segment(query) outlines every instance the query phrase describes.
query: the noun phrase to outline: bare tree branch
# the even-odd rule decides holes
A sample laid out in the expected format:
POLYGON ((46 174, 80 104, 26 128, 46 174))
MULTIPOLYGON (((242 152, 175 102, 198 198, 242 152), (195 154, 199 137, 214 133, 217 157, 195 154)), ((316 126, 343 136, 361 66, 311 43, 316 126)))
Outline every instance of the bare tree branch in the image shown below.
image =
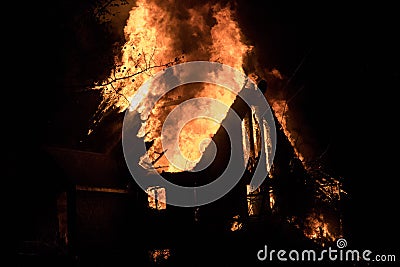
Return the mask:
POLYGON ((111 84, 110 84, 113 89, 114 90, 116 94, 122 96, 129 104, 130 102, 125 95, 117 91, 117 89, 111 84))
POLYGON ((132 74, 121 77, 115 77, 114 75, 114 78, 107 82, 96 86, 105 86, 110 85, 115 82, 121 80, 128 79, 140 74, 144 73, 152 69, 164 67, 168 67, 172 65, 175 61, 171 61, 166 63, 158 65, 154 65, 148 66, 148 64, 146 61, 146 67, 143 69, 142 69, 139 71, 132 74))
MULTIPOLYGON (((110 85, 111 93, 119 97, 123 97, 126 102, 130 104, 129 98, 121 92, 123 86, 115 87, 114 83, 128 79, 141 74, 146 74, 150 76, 153 74, 147 72, 153 69, 170 67, 171 66, 178 63, 185 56, 176 57, 172 60, 168 62, 160 64, 151 65, 150 61, 155 62, 153 60, 155 48, 154 48, 150 59, 146 60, 146 56, 144 52, 138 54, 139 58, 135 61, 133 60, 135 67, 141 69, 129 75, 129 69, 127 75, 120 77, 116 77, 116 73, 121 66, 116 64, 114 69, 112 69, 110 77, 107 81, 99 84, 95 84, 91 86, 86 87, 84 91, 95 90, 104 90, 107 94, 110 85), (146 65, 143 68, 140 63, 141 60, 145 60, 142 64, 146 65)), ((92 118, 92 122, 91 127, 92 129, 97 126, 108 111, 108 108, 99 108, 92 118)), ((108 106, 106 99, 103 99, 102 104, 105 105, 104 107, 108 106)), ((112 105, 115 100, 111 100, 111 105, 112 105)))

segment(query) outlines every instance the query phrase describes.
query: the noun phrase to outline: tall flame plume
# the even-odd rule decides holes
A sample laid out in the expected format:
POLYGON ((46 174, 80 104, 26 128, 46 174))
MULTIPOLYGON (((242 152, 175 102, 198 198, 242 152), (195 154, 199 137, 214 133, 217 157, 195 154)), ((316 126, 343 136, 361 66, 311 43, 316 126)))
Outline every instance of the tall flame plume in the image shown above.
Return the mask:
MULTIPOLYGON (((141 94, 137 94, 139 88, 151 77, 158 72, 176 63, 202 60, 221 63, 243 71, 244 57, 252 50, 252 46, 246 45, 235 17, 234 10, 231 5, 212 4, 208 3, 182 7, 178 7, 174 1, 162 1, 156 0, 148 1, 140 0, 131 11, 124 30, 126 42, 121 49, 121 53, 115 59, 117 68, 112 71, 107 81, 95 88, 102 90, 103 101, 100 106, 93 124, 99 123, 108 112, 116 109, 118 113, 123 112, 129 107, 136 110, 140 113, 147 108, 145 99, 150 92, 150 87, 141 94)), ((187 99, 195 97, 204 97, 216 99, 229 107, 237 96, 224 88, 209 84, 198 84, 182 88, 178 88, 157 102, 148 118, 141 118, 145 121, 139 133, 147 142, 152 142, 152 146, 148 150, 148 159, 153 162, 157 160, 154 167, 160 171, 178 172, 183 170, 172 165, 165 156, 159 156, 166 149, 162 147, 161 136, 162 123, 174 106, 187 99)), ((220 126, 220 121, 201 119, 195 119, 186 125, 180 133, 179 140, 180 153, 192 163, 200 160, 203 151, 220 126)), ((226 114, 228 110, 212 106, 208 108, 222 120, 226 114)), ((189 164, 185 169, 191 170, 196 164, 189 164)), ((146 162, 140 162, 144 167, 146 162)), ((94 130, 90 128, 89 133, 94 130)))

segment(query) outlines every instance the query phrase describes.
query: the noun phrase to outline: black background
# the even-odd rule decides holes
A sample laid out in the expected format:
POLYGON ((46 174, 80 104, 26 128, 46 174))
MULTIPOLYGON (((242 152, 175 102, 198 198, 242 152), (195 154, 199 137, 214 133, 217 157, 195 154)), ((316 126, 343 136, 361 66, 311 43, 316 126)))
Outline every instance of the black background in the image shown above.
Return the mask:
MULTIPOLYGON (((264 47, 265 53, 260 56, 260 61, 276 67, 288 75, 292 74, 305 54, 309 53, 295 79, 307 85, 298 97, 299 103, 303 103, 297 112, 304 114, 307 124, 317 134, 316 142, 330 145, 328 156, 331 169, 345 179, 345 185, 350 197, 349 205, 345 207, 344 221, 348 242, 357 246, 389 252, 397 249, 398 222, 397 215, 399 167, 397 117, 399 81, 400 77, 399 62, 398 20, 395 7, 382 1, 352 5, 344 2, 290 3, 285 1, 263 2, 262 6, 256 2, 240 0, 238 18, 246 34, 259 48, 264 47)), ((50 3, 35 3, 30 6, 20 5, 13 21, 19 25, 11 31, 9 43, 12 49, 4 53, 14 55, 11 61, 11 75, 4 78, 12 84, 3 87, 4 121, 6 164, 14 173, 16 169, 24 175, 13 176, 13 185, 25 191, 50 188, 48 178, 38 177, 33 183, 29 173, 42 163, 39 147, 53 139, 68 139, 68 134, 75 133, 70 128, 78 114, 62 114, 64 106, 73 105, 69 92, 63 89, 66 58, 74 44, 69 38, 74 29, 69 27, 69 16, 67 6, 73 9, 73 2, 67 5, 63 0, 50 3), (49 120, 61 124, 50 131, 49 120)), ((22 193, 18 195, 20 203, 26 201, 22 193)), ((18 212, 24 213, 23 205, 17 205, 18 212)))

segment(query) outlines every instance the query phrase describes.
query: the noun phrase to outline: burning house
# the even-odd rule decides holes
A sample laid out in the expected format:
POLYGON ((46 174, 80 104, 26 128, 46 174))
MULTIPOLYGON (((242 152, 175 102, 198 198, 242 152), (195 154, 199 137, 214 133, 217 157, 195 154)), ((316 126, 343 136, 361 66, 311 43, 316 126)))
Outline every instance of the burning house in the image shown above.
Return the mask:
MULTIPOLYGON (((239 181, 231 191, 213 203, 196 207, 179 207, 167 204, 168 189, 157 186, 149 187, 145 192, 136 184, 126 166, 122 148, 121 136, 117 137, 113 148, 105 153, 83 151, 52 147, 46 149, 59 171, 58 176, 67 178, 66 186, 60 190, 56 198, 57 206, 57 243, 64 248, 64 253, 75 256, 73 261, 80 266, 120 264, 133 260, 145 265, 181 266, 196 260, 195 265, 201 266, 210 262, 233 262, 246 259, 250 262, 255 259, 254 252, 265 243, 291 247, 316 247, 325 245, 341 235, 340 211, 334 206, 340 195, 340 181, 315 168, 307 168, 298 157, 276 118, 277 146, 273 165, 264 182, 254 191, 250 190, 250 181, 262 152, 260 143, 265 141, 254 111, 238 96, 231 106, 231 111, 237 113, 242 122, 242 136, 249 136, 247 142, 240 140, 243 146, 250 148, 245 172, 239 181), (221 255, 230 255, 229 259, 221 258, 221 255)), ((229 159, 230 141, 224 128, 220 127, 212 137, 217 153, 214 161, 206 168, 198 172, 188 171, 160 171, 161 175, 169 181, 182 186, 197 186, 209 183, 218 177, 229 159)), ((28 259, 33 256, 24 255, 28 259)), ((203 155, 208 153, 206 148, 203 155)))
MULTIPOLYGON (((25 239, 18 248, 19 260, 23 263, 33 260, 58 263, 66 257, 68 266, 119 266, 127 263, 146 266, 203 266, 211 263, 228 264, 245 261, 252 265, 257 263, 256 252, 267 243, 279 247, 324 247, 343 235, 340 205, 345 193, 340 179, 331 175, 317 162, 306 162, 289 132, 285 118, 284 102, 266 98, 269 88, 283 82, 278 70, 255 74, 259 69, 251 64, 252 47, 246 43, 234 18, 234 7, 218 3, 176 8, 168 2, 156 1, 138 1, 131 11, 124 29, 126 43, 122 45, 109 77, 90 88, 101 96, 100 103, 90 122, 87 140, 93 146, 103 147, 100 151, 52 146, 47 146, 44 151, 55 171, 51 175, 64 180, 52 199, 54 203, 51 245, 56 251, 42 257, 44 240, 33 243, 25 239), (133 163, 145 174, 147 169, 153 169, 166 180, 178 185, 192 187, 205 185, 217 179, 228 165, 232 144, 227 131, 220 125, 235 113, 240 120, 240 143, 243 153, 243 174, 237 184, 226 194, 212 203, 191 207, 181 207, 168 204, 169 190, 159 185, 150 186, 144 191, 134 180, 127 166, 122 139, 124 112, 130 109, 137 111, 139 133, 133 133, 145 143, 146 153, 133 163), (155 95, 156 87, 142 88, 149 78, 177 64, 192 61, 211 61, 231 66, 253 78, 271 107, 276 131, 276 145, 273 160, 270 160, 271 144, 268 133, 271 126, 256 114, 257 107, 246 104, 240 94, 233 94, 226 89, 208 84, 185 84, 165 94, 152 106, 148 106, 148 98, 155 95), (174 151, 163 143, 163 123, 174 109, 190 99, 207 97, 224 103, 228 110, 209 106, 207 111, 219 120, 190 120, 181 128, 178 141, 180 151, 174 151), (266 164, 268 171, 261 184, 252 189, 251 182, 258 164, 266 164), (167 155, 178 158, 178 164, 172 164, 167 155), (206 164, 214 151, 214 157, 210 164, 206 164), (196 167, 204 165, 208 166, 196 172, 196 167)), ((194 105, 187 108, 183 117, 200 108, 194 105)))

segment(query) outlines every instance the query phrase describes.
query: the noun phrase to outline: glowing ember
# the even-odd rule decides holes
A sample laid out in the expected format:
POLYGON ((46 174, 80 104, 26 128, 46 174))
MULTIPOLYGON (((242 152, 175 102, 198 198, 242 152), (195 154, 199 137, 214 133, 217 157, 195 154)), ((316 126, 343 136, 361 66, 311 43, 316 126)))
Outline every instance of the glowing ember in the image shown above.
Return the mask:
POLYGON ((167 260, 171 255, 171 253, 170 249, 154 249, 149 251, 149 255, 152 262, 157 263, 167 260))
POLYGON ((234 232, 237 231, 241 230, 243 226, 242 222, 239 221, 240 217, 239 215, 235 215, 234 217, 233 215, 233 222, 232 220, 230 231, 234 232))
POLYGON ((293 224, 297 228, 302 230, 305 236, 310 239, 323 246, 325 246, 341 237, 342 237, 342 233, 341 222, 335 218, 337 222, 330 220, 329 221, 327 216, 320 212, 313 211, 304 219, 300 219, 294 216, 288 219, 288 222, 293 224))
POLYGON ((270 206, 271 210, 272 210, 275 204, 275 196, 272 191, 273 190, 270 190, 269 195, 270 202, 270 206))
POLYGON ((331 242, 336 240, 336 239, 340 237, 340 236, 333 232, 330 226, 326 221, 326 220, 322 214, 312 214, 307 218, 306 222, 306 226, 304 232, 307 237, 311 239, 313 239, 319 242, 324 246, 326 242, 331 242))

